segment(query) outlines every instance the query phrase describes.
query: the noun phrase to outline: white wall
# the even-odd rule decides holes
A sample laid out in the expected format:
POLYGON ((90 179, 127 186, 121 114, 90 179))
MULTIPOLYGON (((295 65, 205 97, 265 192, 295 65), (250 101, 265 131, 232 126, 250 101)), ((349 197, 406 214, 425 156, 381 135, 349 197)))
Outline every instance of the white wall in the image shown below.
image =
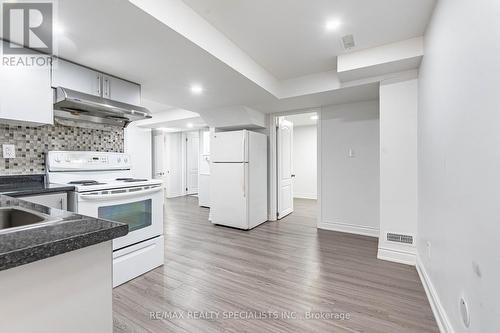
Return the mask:
POLYGON ((294 127, 293 138, 293 172, 295 175, 293 192, 293 196, 297 198, 316 199, 317 197, 317 130, 315 125, 313 126, 300 126, 294 127))
POLYGON ((267 125, 266 116, 265 114, 249 107, 243 106, 232 106, 207 110, 201 111, 201 116, 208 126, 216 128, 219 130, 228 130, 251 129, 265 129, 267 125))
POLYGON ((415 264, 415 257, 416 249, 414 244, 410 245, 386 241, 386 232, 408 235, 415 237, 417 233, 417 113, 418 91, 418 79, 402 80, 395 80, 382 82, 380 88, 380 231, 378 257, 384 259, 410 264, 415 264))
POLYGON ((500 306, 498 300, 500 293, 500 66, 500 2, 491 0, 439 0, 425 39, 425 56, 420 69, 419 88, 419 228, 418 254, 421 268, 431 284, 434 296, 445 322, 456 332, 492 333, 500 330, 500 306), (471 308, 471 327, 465 330, 459 312, 459 299, 463 294, 471 308), (427 243, 432 245, 427 252, 427 243))
POLYGON ((378 101, 365 102, 323 107, 320 114, 321 166, 321 219, 320 228, 377 236, 379 228, 379 106, 378 101), (349 149, 352 149, 353 156, 349 157, 349 149))
POLYGON ((132 172, 134 177, 139 178, 152 178, 152 138, 151 129, 139 128, 133 123, 126 127, 124 134, 124 152, 130 154, 132 163, 132 172))

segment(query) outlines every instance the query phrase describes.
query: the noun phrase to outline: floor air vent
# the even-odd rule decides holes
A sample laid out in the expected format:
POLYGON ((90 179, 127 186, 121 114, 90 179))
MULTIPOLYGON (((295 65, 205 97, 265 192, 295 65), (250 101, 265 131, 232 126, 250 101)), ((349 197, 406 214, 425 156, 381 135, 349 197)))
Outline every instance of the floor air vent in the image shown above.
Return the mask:
POLYGON ((392 233, 387 233, 387 241, 389 241, 407 244, 413 244, 413 236, 409 235, 398 234, 392 233))

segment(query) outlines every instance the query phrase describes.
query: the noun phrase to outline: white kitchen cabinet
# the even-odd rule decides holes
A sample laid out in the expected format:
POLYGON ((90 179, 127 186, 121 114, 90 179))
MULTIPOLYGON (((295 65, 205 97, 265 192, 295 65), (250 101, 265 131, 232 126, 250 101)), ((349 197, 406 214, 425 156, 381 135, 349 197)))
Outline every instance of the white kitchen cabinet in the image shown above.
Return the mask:
POLYGON ((103 75, 103 97, 113 100, 134 105, 141 105, 141 92, 140 85, 121 79, 111 76, 103 75))
POLYGON ((130 104, 137 105, 141 105, 141 88, 138 84, 102 73, 98 71, 61 59, 54 58, 52 72, 52 88, 62 87, 92 95, 130 104))
POLYGON ((54 58, 52 70, 52 87, 56 88, 60 86, 66 88, 92 95, 101 96, 101 82, 102 76, 100 72, 60 59, 54 58))
POLYGON ((50 66, 39 67, 18 65, 10 66, 0 64, 0 121, 28 122, 33 125, 53 124, 53 93, 50 84, 50 66))
POLYGON ((112 241, 102 243, 72 251, 9 269, 0 271, 0 312, 2 316, 0 322, 0 332, 33 333, 87 333, 91 332, 106 333, 113 333, 112 288, 112 241))
POLYGON ((67 193, 65 192, 63 193, 53 193, 19 197, 19 199, 38 204, 48 207, 60 209, 67 210, 67 193))

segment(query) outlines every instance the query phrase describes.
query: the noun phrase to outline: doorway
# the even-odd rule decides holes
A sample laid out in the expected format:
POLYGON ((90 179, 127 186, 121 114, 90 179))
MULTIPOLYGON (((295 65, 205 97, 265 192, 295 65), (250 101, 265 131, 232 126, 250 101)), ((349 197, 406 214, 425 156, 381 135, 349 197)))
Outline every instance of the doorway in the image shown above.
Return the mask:
POLYGON ((160 130, 153 131, 153 154, 154 178, 163 179, 165 186, 165 193, 167 198, 171 198, 188 195, 197 195, 199 191, 199 174, 200 170, 199 166, 200 156, 200 131, 171 132, 167 132, 160 130))
POLYGON ((309 111, 304 113, 280 116, 276 117, 276 202, 277 220, 294 213, 297 208, 309 207, 316 206, 316 202, 318 198, 317 184, 318 180, 317 173, 318 168, 317 159, 318 161, 317 148, 318 134, 317 127, 318 113, 309 111))

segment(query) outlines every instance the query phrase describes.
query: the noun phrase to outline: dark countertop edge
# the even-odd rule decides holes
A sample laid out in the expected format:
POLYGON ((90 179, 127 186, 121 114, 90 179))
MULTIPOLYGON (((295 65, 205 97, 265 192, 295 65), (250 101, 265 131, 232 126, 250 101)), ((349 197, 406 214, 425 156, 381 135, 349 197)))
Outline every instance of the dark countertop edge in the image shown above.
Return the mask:
POLYGON ((124 236, 128 233, 128 224, 90 217, 29 202, 22 199, 4 195, 0 195, 0 207, 20 207, 53 217, 55 222, 35 228, 29 228, 7 233, 0 233, 3 251, 0 255, 0 271, 20 266, 107 241, 124 236))
POLYGON ((128 225, 124 224, 112 228, 79 235, 37 245, 20 249, 5 253, 0 256, 0 271, 9 269, 24 265, 73 251, 101 243, 112 240, 112 239, 124 236, 128 233, 128 225), (5 258, 15 256, 17 260, 11 261, 5 258))
POLYGON ((18 175, 0 175, 0 194, 7 195, 13 197, 35 195, 47 193, 67 192, 76 190, 74 186, 66 184, 49 183, 46 174, 20 174, 18 175))
POLYGON ((75 187, 71 186, 61 185, 61 186, 45 188, 33 188, 27 189, 15 190, 8 192, 1 192, 0 194, 12 197, 17 198, 21 196, 26 196, 50 193, 67 192, 74 191, 75 187))

